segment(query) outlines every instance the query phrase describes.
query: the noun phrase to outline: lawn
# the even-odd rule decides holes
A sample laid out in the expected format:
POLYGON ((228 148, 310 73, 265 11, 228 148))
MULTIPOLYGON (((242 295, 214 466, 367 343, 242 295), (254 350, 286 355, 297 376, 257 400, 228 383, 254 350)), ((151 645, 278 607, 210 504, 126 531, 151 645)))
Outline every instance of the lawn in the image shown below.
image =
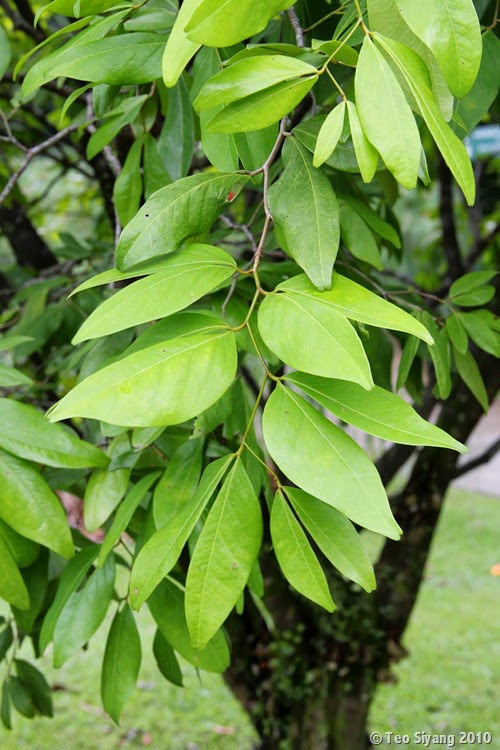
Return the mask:
MULTIPOLYGON (((371 729, 413 736, 414 732, 458 735, 460 731, 491 732, 493 740, 488 747, 500 750, 500 715, 494 708, 500 694, 500 643, 498 637, 500 578, 491 575, 490 568, 500 561, 498 530, 500 526, 500 501, 456 489, 449 494, 429 562, 426 580, 405 639, 410 656, 396 667, 398 684, 380 687, 371 715, 371 729)), ((221 679, 212 675, 200 675, 186 666, 184 689, 172 688, 159 676, 148 648, 154 626, 145 611, 141 616, 144 656, 138 689, 123 714, 121 727, 115 727, 101 710, 99 696, 99 666, 108 624, 104 625, 88 650, 71 659, 61 671, 51 670, 49 657, 45 659, 46 674, 56 689, 54 696, 56 716, 53 720, 39 719, 31 722, 16 716, 13 733, 0 729, 0 750, 51 750, 55 747, 74 750, 106 750, 147 746, 159 750, 250 750, 253 733, 239 705, 230 696, 221 679)), ((417 747, 412 738, 410 746, 417 747)))

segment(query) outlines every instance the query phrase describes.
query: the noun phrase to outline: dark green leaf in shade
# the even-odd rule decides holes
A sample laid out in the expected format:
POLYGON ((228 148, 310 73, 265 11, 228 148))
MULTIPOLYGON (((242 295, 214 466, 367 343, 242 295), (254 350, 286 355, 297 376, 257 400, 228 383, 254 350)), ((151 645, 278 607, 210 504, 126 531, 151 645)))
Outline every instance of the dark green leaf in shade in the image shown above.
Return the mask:
POLYGON ((102 526, 123 498, 127 489, 130 476, 130 469, 122 468, 113 471, 101 470, 94 471, 87 482, 84 499, 84 516, 86 528, 92 532, 102 526))
POLYGON ((383 270, 383 265, 375 238, 372 232, 361 216, 349 205, 342 202, 340 206, 340 228, 341 238, 343 243, 353 256, 364 262, 368 263, 380 271, 383 270))
POLYGON ((419 342, 417 338, 413 336, 407 338, 402 350, 398 371, 396 386, 396 390, 400 390, 405 384, 407 380, 413 363, 419 347, 419 342))
POLYGON ((144 196, 147 201, 154 192, 165 187, 172 182, 171 178, 163 164, 159 149, 159 145, 150 133, 144 134, 143 176, 144 186, 144 196))
POLYGON ((10 730, 12 729, 11 718, 11 706, 9 684, 9 678, 6 678, 3 683, 2 688, 2 694, 0 708, 0 718, 3 725, 5 729, 10 730))
POLYGON ((126 602, 120 611, 116 613, 109 632, 104 655, 101 678, 101 694, 104 708, 116 724, 118 724, 121 713, 136 684, 142 657, 140 636, 134 616, 129 606, 126 602))
POLYGON ((153 652, 158 669, 167 681, 179 687, 183 687, 183 681, 182 672, 174 650, 158 628, 153 643, 153 652))
POLYGON ((8 547, 0 535, 0 597, 10 604, 22 610, 27 610, 30 605, 29 594, 20 572, 13 557, 12 556, 8 547))
POLYGON ((153 512, 156 525, 159 528, 182 512, 193 496, 198 485, 202 468, 203 450, 203 440, 198 438, 189 440, 180 445, 171 457, 167 468, 155 489, 153 501, 153 512))
POLYGON ((176 84, 168 93, 168 103, 167 114, 158 141, 158 148, 161 158, 169 176, 175 181, 186 176, 189 170, 194 150, 194 127, 193 108, 190 101, 188 88, 182 75, 176 84))
POLYGON ((482 407, 485 412, 488 412, 489 406, 489 400, 484 381, 476 361, 470 351, 463 353, 453 346, 453 358, 459 374, 462 379, 482 407))
POLYGON ((142 192, 142 178, 140 168, 143 144, 142 139, 138 138, 132 145, 127 155, 121 172, 115 181, 113 191, 113 200, 121 225, 124 226, 133 218, 139 208, 142 192))
POLYGON ((44 676, 35 666, 23 659, 15 659, 14 663, 18 677, 23 683, 29 692, 37 712, 43 716, 53 717, 53 707, 51 689, 44 676))
POLYGON ((460 320, 459 316, 452 314, 446 320, 446 329, 450 340, 453 345, 459 352, 463 354, 467 351, 468 345, 468 338, 467 333, 460 320))

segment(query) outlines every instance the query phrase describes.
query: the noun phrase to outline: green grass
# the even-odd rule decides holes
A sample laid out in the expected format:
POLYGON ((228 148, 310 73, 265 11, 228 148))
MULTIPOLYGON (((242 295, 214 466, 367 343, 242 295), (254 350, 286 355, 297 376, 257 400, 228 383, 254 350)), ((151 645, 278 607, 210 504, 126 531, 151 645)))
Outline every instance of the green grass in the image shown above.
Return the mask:
MULTIPOLYGON (((500 693, 500 645, 498 635, 500 579, 489 574, 491 566, 500 561, 497 530, 500 526, 500 501, 461 491, 453 491, 448 498, 432 551, 426 578, 405 639, 410 656, 396 667, 398 685, 385 685, 380 688, 371 713, 371 729, 382 732, 391 731, 412 735, 418 731, 440 734, 457 734, 461 731, 491 731, 494 740, 488 747, 500 750, 500 715, 495 709, 500 693)), ((250 750, 253 733, 242 711, 218 676, 204 674, 199 677, 189 666, 185 668, 186 688, 178 689, 170 686, 158 675, 149 647, 154 626, 145 611, 140 617, 144 656, 138 689, 123 713, 121 727, 116 727, 101 710, 99 694, 99 668, 109 621, 100 630, 87 651, 73 657, 62 670, 52 670, 48 656, 44 660, 44 668, 50 682, 60 687, 54 694, 56 718, 30 721, 15 716, 13 733, 0 730, 0 750, 106 750, 149 746, 156 750, 250 750)))

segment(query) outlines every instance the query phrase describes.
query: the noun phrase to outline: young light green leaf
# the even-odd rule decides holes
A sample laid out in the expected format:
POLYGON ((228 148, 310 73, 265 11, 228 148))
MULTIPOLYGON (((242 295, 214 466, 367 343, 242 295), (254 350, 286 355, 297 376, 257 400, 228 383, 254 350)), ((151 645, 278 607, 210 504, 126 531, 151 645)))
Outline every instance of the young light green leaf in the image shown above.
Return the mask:
POLYGON ((240 60, 224 69, 208 80, 204 85, 193 102, 195 109, 202 111, 222 105, 227 105, 236 100, 249 96, 279 83, 296 79, 305 76, 317 76, 316 68, 298 59, 281 55, 265 55, 263 56, 254 56, 240 60))
POLYGON ((354 328, 344 315, 323 304, 313 297, 295 294, 277 294, 273 293, 266 296, 259 309, 258 322, 259 330, 265 344, 289 366, 314 374, 351 380, 366 388, 373 386, 369 363, 360 340, 354 328))
POLYGON ((178 254, 165 260, 161 270, 147 276, 120 290, 100 305, 85 321, 73 339, 72 344, 107 335, 139 324, 170 315, 186 307, 215 288, 233 274, 237 269, 235 262, 228 253, 213 246, 193 244, 186 247, 178 254))
POLYGON ((359 284, 334 272, 330 289, 320 292, 314 287, 305 275, 298 275, 280 284, 276 289, 297 295, 312 296, 324 304, 332 307, 345 316, 353 320, 370 325, 410 333, 430 344, 434 343, 432 337, 423 325, 410 315, 393 304, 386 301, 359 284))
POLYGON ((132 608, 138 610, 162 580, 170 571, 178 560, 182 550, 209 500, 212 496, 234 457, 229 455, 215 461, 206 468, 196 491, 186 504, 182 511, 172 518, 153 535, 139 552, 133 566, 130 581, 130 601, 132 608))
POLYGON ((259 502, 241 460, 237 459, 230 471, 209 513, 197 542, 189 567, 186 582, 186 616, 193 648, 202 650, 219 629, 235 605, 247 582, 260 547, 262 536, 262 518, 259 502))
POLYGON ((417 6, 413 0, 395 0, 399 11, 411 29, 429 48, 435 57, 451 91, 458 98, 462 98, 471 88, 478 72, 481 59, 481 34, 478 16, 472 0, 422 0, 417 6))
POLYGON ((227 47, 252 36, 263 30, 271 18, 280 11, 290 6, 287 0, 221 0, 202 0, 191 16, 185 27, 188 38, 200 44, 216 47, 227 47))
POLYGON ((125 495, 130 477, 130 469, 120 468, 113 471, 97 470, 92 473, 86 485, 84 500, 84 516, 86 528, 92 532, 103 525, 125 495))
POLYGON ((181 669, 174 650, 168 641, 164 637, 159 629, 157 629, 153 643, 153 652, 157 666, 162 675, 171 683, 179 687, 183 687, 183 678, 181 669))
POLYGON ((185 614, 184 591, 177 582, 166 579, 158 587, 148 600, 148 605, 162 635, 179 654, 198 669, 203 669, 210 672, 221 673, 230 665, 230 655, 227 640, 222 630, 218 631, 203 651, 196 651, 192 646, 185 614))
POLYGON ((307 374, 298 372, 286 375, 286 379, 294 384, 330 412, 344 421, 364 431, 390 441, 411 445, 427 445, 453 449, 463 453, 467 451, 466 447, 454 439, 441 429, 425 420, 405 401, 397 395, 375 385, 369 392, 354 383, 317 377, 307 374))
POLYGON ((303 269, 318 289, 329 289, 331 285, 331 276, 339 245, 339 211, 337 199, 328 179, 323 172, 313 167, 310 155, 297 139, 290 137, 286 142, 283 151, 284 171, 280 179, 270 187, 268 194, 269 205, 274 221, 283 234, 286 245, 285 249, 303 269))
POLYGON ((128 153, 121 172, 115 181, 113 191, 113 200, 120 222, 124 227, 133 217, 139 208, 142 192, 142 178, 140 168, 143 144, 142 138, 139 138, 134 141, 128 153))
POLYGON ((155 490, 153 501, 153 514, 157 528, 161 528, 167 522, 182 512, 195 493, 199 480, 202 466, 203 450, 203 439, 189 439, 179 447, 171 457, 167 468, 155 490))
POLYGON ((148 259, 174 252, 189 238, 202 233, 210 228, 227 203, 229 194, 235 197, 245 185, 249 178, 243 175, 212 173, 201 173, 182 179, 157 191, 153 194, 123 231, 116 252, 116 264, 120 271, 124 271, 148 259))
POLYGON ((113 593, 115 577, 115 565, 113 556, 109 556, 104 566, 94 571, 85 585, 80 591, 72 593, 64 605, 55 625, 53 634, 54 648, 54 667, 59 668, 79 649, 90 639, 104 619, 110 603, 113 593))
POLYGON ((51 689, 44 676, 34 665, 22 659, 15 659, 14 663, 16 670, 18 676, 28 689, 36 709, 42 716, 53 717, 53 709, 51 689))
POLYGON ((101 678, 101 695, 104 708, 116 724, 119 724, 119 719, 124 706, 134 689, 136 684, 142 658, 140 637, 134 616, 128 604, 126 602, 122 609, 117 612, 114 618, 109 632, 104 655, 101 678))
POLYGON ((420 163, 421 145, 419 132, 414 116, 396 77, 388 64, 369 36, 365 36, 356 70, 355 82, 356 104, 362 127, 368 139, 378 151, 387 167, 397 180, 408 190, 416 186, 420 163))
POLYGON ((5 601, 17 608, 23 610, 29 609, 30 603, 29 594, 20 572, 10 551, 2 536, 0 534, 0 597, 5 601))
POLYGON ((467 351, 468 345, 468 336, 458 316, 452 313, 446 320, 446 329, 451 342, 458 351, 463 354, 467 351))
POLYGON ((363 180, 366 184, 372 180, 377 168, 378 160, 378 154, 376 150, 368 140, 361 125, 356 105, 349 101, 347 103, 347 109, 352 139, 359 168, 363 180))
POLYGON ((278 490, 273 501, 270 524, 271 537, 275 554, 284 576, 297 591, 329 612, 333 612, 336 608, 332 598, 324 572, 305 534, 288 505, 282 492, 278 490))
POLYGON ((178 424, 194 417, 215 402, 230 386, 236 373, 237 357, 234 332, 216 329, 205 333, 194 334, 162 342, 137 351, 98 371, 81 382, 52 408, 48 415, 52 422, 74 416, 84 416, 120 425, 137 426, 157 426, 178 424))
POLYGON ((314 152, 313 164, 316 168, 322 165, 330 156, 338 144, 343 129, 345 116, 346 106, 345 101, 341 101, 328 115, 322 125, 318 135, 314 152))
POLYGON ((66 558, 72 557, 74 553, 73 542, 63 507, 35 467, 25 461, 0 450, 0 493, 2 500, 0 507, 0 517, 11 527, 25 537, 46 546, 66 558))
POLYGON ((64 568, 59 583, 55 598, 45 616, 41 630, 39 643, 40 653, 44 653, 49 643, 52 639, 56 623, 66 603, 72 594, 79 586, 84 579, 93 562, 97 556, 100 548, 96 545, 90 545, 81 549, 69 562, 64 568))
POLYGON ((168 94, 168 106, 164 124, 158 140, 158 148, 163 162, 169 175, 174 181, 186 176, 189 170, 193 154, 194 144, 194 122, 193 111, 188 88, 182 75, 168 94))
POLYGON ((201 45, 190 40, 185 33, 185 28, 193 13, 204 0, 184 0, 180 8, 173 27, 169 35, 162 59, 162 72, 164 83, 169 88, 175 86, 184 69, 191 59, 196 53, 201 45))
POLYGON ((103 467, 109 463, 108 457, 98 448, 80 439, 71 431, 61 426, 50 424, 45 417, 32 406, 10 399, 0 398, 0 422, 2 426, 0 433, 0 447, 22 458, 46 465, 67 468, 103 467))
POLYGON ((368 592, 372 591, 376 586, 373 568, 357 532, 349 520, 335 509, 297 488, 284 487, 284 490, 292 504, 300 520, 328 560, 344 575, 357 583, 368 592))
POLYGON ((155 261, 147 261, 131 271, 122 272, 115 268, 109 269, 96 275, 91 277, 74 289, 69 296, 70 297, 77 293, 99 286, 127 280, 133 278, 144 276, 155 273, 162 270, 169 258, 165 258, 155 261))
POLYGON ((344 432, 323 416, 298 395, 279 383, 266 403, 263 416, 263 428, 264 438, 271 457, 290 480, 306 491, 339 510, 356 523, 393 539, 399 539, 401 531, 393 518, 381 480, 373 464, 363 450, 344 432))
POLYGON ((363 219, 350 205, 343 202, 340 205, 340 228, 341 238, 344 244, 351 253, 355 257, 371 265, 381 272, 383 265, 375 238, 363 219))
POLYGON ((211 118, 207 124, 208 131, 216 133, 231 133, 253 131, 265 128, 277 122, 295 108, 306 95, 315 83, 318 77, 317 73, 308 77, 291 80, 276 84, 250 95, 232 102, 211 118))
POLYGON ((453 358, 459 374, 462 379, 487 414, 489 408, 489 400, 484 381, 476 361, 470 351, 462 353, 453 346, 453 358))

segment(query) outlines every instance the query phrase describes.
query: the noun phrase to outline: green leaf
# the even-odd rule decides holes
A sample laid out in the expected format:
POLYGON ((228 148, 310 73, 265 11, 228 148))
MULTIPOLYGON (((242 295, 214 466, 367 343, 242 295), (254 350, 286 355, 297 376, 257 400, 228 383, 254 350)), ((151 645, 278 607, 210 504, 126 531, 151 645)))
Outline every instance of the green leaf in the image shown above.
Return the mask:
POLYGON ((11 527, 27 538, 46 546, 66 558, 72 557, 74 550, 71 535, 63 507, 40 474, 33 466, 25 461, 0 450, 0 493, 2 500, 0 507, 0 517, 11 527))
POLYGON ((10 675, 8 681, 10 697, 14 706, 19 713, 27 718, 33 718, 36 713, 35 705, 27 685, 17 677, 10 675))
POLYGON ((104 619, 113 594, 115 577, 115 565, 113 556, 109 556, 104 566, 94 571, 82 589, 70 595, 58 617, 53 633, 54 649, 54 667, 59 668, 79 649, 87 643, 104 619))
POLYGON ((456 297, 469 293, 481 287, 497 275, 498 272, 494 271, 474 271, 464 275, 453 283, 450 288, 449 295, 450 300, 454 301, 456 297))
POLYGON ((453 347, 453 356, 459 375, 464 382, 485 411, 488 412, 489 408, 489 399, 481 373, 477 364, 473 356, 469 350, 462 354, 457 348, 453 347))
POLYGON ((10 388, 25 385, 33 385, 34 381, 18 369, 0 364, 0 387, 10 388))
POLYGON ((304 76, 317 75, 316 68, 298 59, 281 55, 267 55, 263 56, 255 56, 240 60, 224 69, 208 80, 204 85, 193 102, 195 109, 202 111, 222 105, 227 105, 234 101, 251 95, 282 82, 296 79, 304 76))
POLYGON ((458 351, 463 354, 467 351, 468 345, 468 336, 458 316, 453 314, 446 319, 446 329, 451 342, 458 351))
POLYGON ((125 99, 112 113, 108 113, 106 122, 95 131, 91 136, 87 144, 86 153, 87 159, 92 159, 106 147, 118 134, 125 126, 133 122, 139 114, 147 99, 146 95, 125 99))
POLYGON ((356 105, 349 101, 347 103, 347 109, 350 127, 354 148, 360 171, 363 180, 366 184, 372 180, 377 168, 378 160, 378 154, 376 150, 367 139, 360 122, 356 105))
POLYGON ((164 166, 161 157, 158 144, 150 133, 145 133, 144 138, 143 175, 144 187, 144 196, 146 200, 155 192, 170 184, 172 180, 164 166))
POLYGON ((458 314, 459 320, 465 328, 470 337, 477 346, 496 357, 500 356, 500 342, 498 334, 493 328, 496 320, 493 314, 487 310, 479 310, 471 312, 458 314))
POLYGON ((473 205, 475 197, 475 180, 469 157, 464 146, 446 122, 436 102, 430 86, 428 71, 420 57, 407 47, 379 34, 375 34, 374 38, 380 45, 393 62, 404 78, 418 106, 419 111, 453 175, 464 193, 468 204, 473 205))
POLYGON ((38 713, 44 716, 53 717, 53 709, 51 689, 44 676, 34 665, 22 659, 15 659, 14 663, 16 668, 17 675, 28 690, 38 713))
POLYGON ((231 469, 209 513, 197 542, 189 567, 186 582, 186 617, 193 647, 202 650, 219 629, 235 605, 247 582, 260 547, 262 536, 262 518, 259 503, 247 474, 239 458, 231 469))
POLYGON ((215 288, 238 270, 235 262, 228 253, 213 246, 193 244, 186 247, 179 253, 164 261, 162 269, 125 287, 103 302, 85 321, 71 342, 76 344, 88 339, 97 338, 152 320, 170 315, 185 308, 215 288))
POLYGON ((171 457, 167 468, 155 490, 153 502, 153 514, 157 528, 159 528, 182 512, 193 496, 198 485, 201 472, 203 455, 203 439, 189 439, 178 447, 171 457))
POLYGON ((101 695, 104 708, 116 724, 119 724, 119 719, 124 706, 134 689, 136 684, 142 657, 140 636, 135 619, 129 606, 126 602, 122 609, 117 612, 113 620, 107 639, 102 667, 101 682, 101 695))
POLYGON ((19 345, 27 342, 32 341, 32 337, 28 336, 14 335, 6 335, 0 337, 0 352, 8 350, 14 348, 19 345))
POLYGON ((346 106, 345 101, 341 101, 328 115, 322 125, 318 135, 314 152, 313 165, 317 167, 321 166, 330 156, 336 147, 340 139, 344 125, 346 106))
POLYGON ((419 340, 415 337, 408 337, 403 348, 399 365, 396 387, 396 390, 400 390, 405 384, 407 380, 413 363, 419 347, 419 340))
POLYGON ((230 46, 263 30, 271 18, 280 11, 290 6, 287 0, 221 0, 202 0, 194 11, 185 27, 188 38, 200 44, 216 47, 230 46))
POLYGON ((354 48, 344 43, 337 40, 324 41, 313 39, 312 42, 312 49, 317 52, 321 52, 334 61, 342 62, 346 65, 355 67, 359 58, 358 53, 354 48))
POLYGON ((397 231, 388 221, 382 219, 379 214, 375 212, 372 208, 365 203, 349 195, 342 195, 342 202, 352 207, 368 226, 378 235, 389 242, 397 248, 401 248, 401 241, 397 231))
POLYGON ((13 642, 13 631, 12 626, 9 622, 0 632, 0 662, 3 661, 11 646, 13 642))
POLYGON ((234 332, 217 330, 194 334, 163 342, 137 351, 98 371, 81 382, 52 408, 48 417, 53 421, 79 416, 97 419, 119 425, 138 426, 154 426, 178 424, 194 417, 215 402, 230 386, 236 373, 237 356, 234 332))
POLYGON ((139 609, 165 576, 169 573, 177 561, 183 548, 208 502, 212 496, 234 457, 229 455, 215 461, 206 468, 196 491, 186 504, 182 511, 172 518, 153 535, 139 552, 133 566, 130 581, 130 604, 135 609, 139 609))
POLYGON ((270 524, 271 537, 275 554, 284 576, 297 591, 329 612, 333 612, 336 608, 331 596, 327 581, 322 568, 305 534, 286 501, 281 490, 278 490, 273 501, 270 524))
POLYGON ((328 560, 344 575, 357 583, 368 592, 372 591, 376 585, 372 566, 358 534, 353 526, 347 518, 333 508, 299 489, 286 487, 284 489, 294 508, 300 520, 328 560))
POLYGON ((10 692, 9 687, 9 679, 7 678, 4 682, 2 686, 2 695, 0 709, 0 718, 3 725, 5 729, 10 730, 12 729, 11 718, 10 692))
POLYGON ((121 172, 115 181, 113 191, 113 200, 120 222, 124 227, 133 217, 139 208, 142 192, 142 178, 140 168, 143 144, 142 139, 135 140, 129 151, 121 172))
POLYGON ((429 350, 436 374, 437 384, 437 390, 439 398, 444 399, 448 398, 451 391, 451 376, 450 372, 451 366, 449 342, 445 328, 440 330, 431 315, 425 312, 422 315, 422 321, 432 335, 434 340, 434 346, 430 347, 429 350))
POLYGON ((121 503, 115 515, 115 517, 108 531, 100 548, 98 560, 98 567, 102 567, 107 557, 118 542, 122 534, 126 529, 134 513, 146 495, 151 486, 161 473, 157 472, 152 472, 141 478, 132 488, 121 503))
POLYGON ((473 307, 487 304, 495 295, 495 288, 493 285, 485 284, 466 293, 456 294, 452 299, 453 303, 458 306, 469 307, 473 307))
POLYGON ((466 447, 454 439, 441 429, 425 420, 402 398, 376 385, 369 392, 356 384, 317 377, 303 373, 286 374, 286 379, 295 385, 340 419, 364 431, 390 441, 411 445, 427 445, 453 449, 462 453, 467 451, 466 447))
POLYGON ((98 448, 81 440, 69 430, 59 425, 50 424, 44 416, 33 407, 10 399, 0 398, 0 420, 2 427, 0 434, 0 447, 22 458, 42 464, 64 468, 78 468, 106 466, 109 462, 108 457, 98 448))
POLYGON ((126 492, 131 472, 129 468, 120 468, 113 471, 97 470, 92 473, 86 485, 84 500, 84 516, 86 528, 92 532, 102 526, 123 498, 126 492))
POLYGON ((357 109, 363 130, 369 140, 380 154, 388 169, 406 189, 412 189, 416 185, 420 163, 421 145, 419 131, 410 107, 396 78, 390 67, 369 36, 365 36, 356 70, 355 83, 357 109))
POLYGON ((0 519, 0 535, 4 543, 8 548, 17 566, 21 568, 25 568, 33 564, 38 557, 40 552, 40 546, 36 543, 22 536, 0 519))
POLYGON ((62 573, 55 598, 45 616, 41 630, 39 643, 40 653, 43 654, 52 638, 57 621, 65 605, 73 593, 79 586, 82 582, 96 557, 100 548, 96 545, 90 545, 85 547, 73 557, 65 567, 62 573))
POLYGON ((216 673, 222 673, 229 666, 230 656, 228 644, 224 634, 220 629, 203 650, 199 651, 193 649, 185 615, 184 593, 179 584, 171 580, 165 579, 148 600, 148 605, 162 635, 180 655, 197 668, 216 673))
POLYGON ((180 77, 177 83, 168 94, 168 103, 167 114, 158 141, 158 147, 161 157, 169 175, 174 181, 186 176, 189 170, 193 154, 194 144, 194 127, 193 108, 191 103, 188 89, 183 77, 180 77))
POLYGON ((434 343, 432 337, 421 323, 404 311, 351 280, 334 272, 332 279, 331 289, 320 292, 312 285, 305 275, 299 275, 280 284, 277 289, 294 295, 311 296, 334 309, 349 318, 365 324, 410 333, 430 344, 434 343))
POLYGON ((306 491, 345 514, 354 522, 393 539, 398 539, 401 532, 392 515, 381 480, 373 464, 361 448, 347 435, 295 393, 279 383, 266 403, 263 416, 263 434, 269 453, 278 466, 290 480, 306 491))
POLYGON ((37 621, 43 606, 47 592, 49 554, 48 550, 44 549, 39 551, 36 561, 22 571, 23 579, 29 595, 30 605, 28 609, 23 610, 13 607, 13 613, 15 617, 18 629, 24 633, 34 635, 34 631, 38 632, 38 623, 37 621))
POLYGON ((117 4, 115 0, 84 0, 84 3, 73 0, 51 0, 53 1, 46 5, 37 13, 37 21, 42 11, 60 15, 78 18, 82 16, 88 16, 102 13, 117 4))
POLYGON ((347 204, 342 202, 340 205, 340 226, 341 238, 344 244, 353 256, 371 265, 380 271, 383 270, 383 265, 375 238, 365 222, 357 212, 347 204))
POLYGON ((472 0, 422 0, 417 6, 413 0, 396 0, 397 7, 410 28, 429 48, 435 57, 451 91, 458 98, 462 98, 471 88, 477 75, 481 59, 481 34, 478 17, 472 0))
POLYGON ((184 0, 180 8, 173 27, 169 35, 162 59, 162 73, 164 82, 167 87, 174 87, 187 64, 199 49, 201 45, 190 40, 185 33, 185 28, 193 13, 204 0, 184 0))
POLYGON ((207 124, 207 129, 212 132, 227 133, 254 131, 265 128, 277 122, 295 108, 306 95, 318 78, 317 74, 309 77, 291 80, 276 84, 250 95, 232 102, 211 118, 207 124))
POLYGON ((162 258, 161 260, 153 261, 147 261, 136 268, 130 271, 123 272, 117 269, 113 268, 100 273, 93 276, 75 288, 68 297, 70 297, 77 293, 99 286, 124 281, 130 279, 155 273, 162 270, 169 258, 162 258))
POLYGON ((159 670, 166 680, 177 686, 183 687, 183 681, 182 672, 173 648, 158 629, 153 642, 153 653, 159 670))
POLYGON ((244 169, 251 171, 261 168, 265 162, 272 150, 277 137, 278 131, 276 125, 272 125, 267 128, 258 131, 234 134, 234 142, 240 159, 244 169))
POLYGON ((27 610, 30 605, 29 594, 15 561, 8 547, 5 543, 3 538, 0 534, 0 597, 10 604, 22 610, 27 610))
POLYGON ((11 50, 9 41, 8 37, 6 33, 2 27, 0 27, 0 80, 7 70, 9 66, 11 57, 11 50))
POLYGON ((470 133, 473 129, 485 116, 498 94, 498 60, 500 52, 500 42, 493 28, 482 34, 482 43, 483 51, 479 73, 472 88, 464 98, 457 102, 454 114, 458 122, 462 123, 466 133, 470 133))
POLYGON ((373 384, 368 360, 360 340, 354 328, 347 318, 332 307, 324 305, 314 297, 289 293, 271 293, 266 296, 259 310, 258 320, 259 330, 265 344, 289 366, 317 375, 353 380, 365 388, 371 388, 373 384))
POLYGON ((189 238, 200 234, 209 229, 228 203, 228 194, 236 196, 244 186, 249 178, 243 175, 212 173, 201 173, 182 179, 157 191, 153 194, 123 231, 116 252, 116 264, 120 271, 124 271, 148 259, 174 252, 189 238))
POLYGON ((331 286, 331 276, 339 245, 339 209, 337 199, 328 179, 322 171, 313 167, 311 156, 296 138, 290 137, 286 142, 283 151, 284 171, 280 179, 269 189, 268 196, 269 205, 274 221, 283 234, 286 244, 286 251, 305 271, 315 286, 322 290, 331 286))

